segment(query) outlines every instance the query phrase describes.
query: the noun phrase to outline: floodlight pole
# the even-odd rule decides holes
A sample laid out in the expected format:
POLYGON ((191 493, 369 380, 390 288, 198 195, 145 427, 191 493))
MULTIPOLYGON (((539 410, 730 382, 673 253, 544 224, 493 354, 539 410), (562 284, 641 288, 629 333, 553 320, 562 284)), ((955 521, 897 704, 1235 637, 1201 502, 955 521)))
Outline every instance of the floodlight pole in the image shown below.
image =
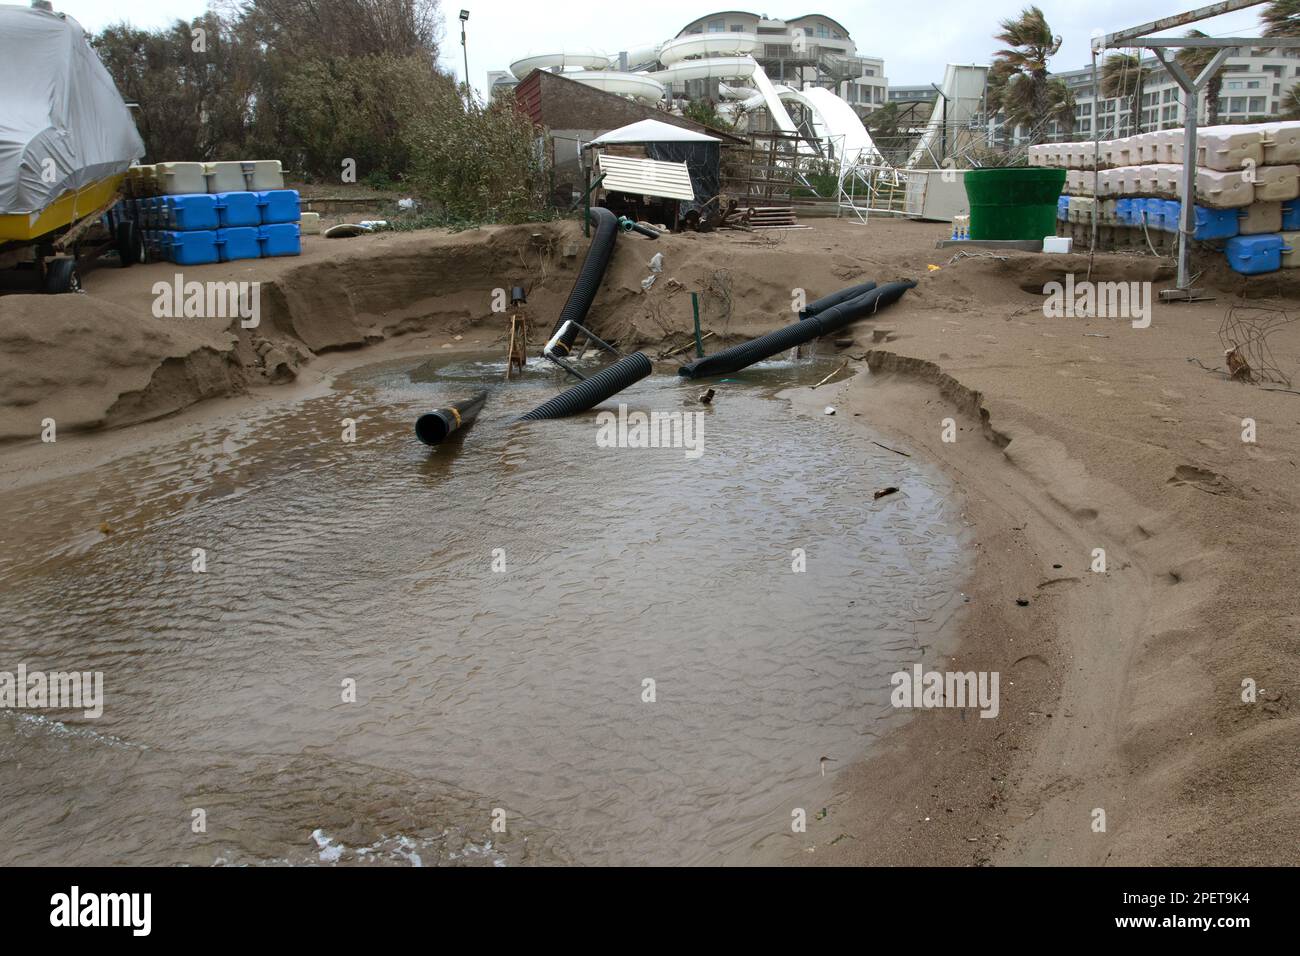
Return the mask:
POLYGON ((469 10, 461 9, 459 16, 461 24, 461 41, 463 50, 465 74, 466 96, 466 108, 469 109, 471 104, 472 91, 468 68, 467 46, 466 37, 466 24, 469 17, 469 10))

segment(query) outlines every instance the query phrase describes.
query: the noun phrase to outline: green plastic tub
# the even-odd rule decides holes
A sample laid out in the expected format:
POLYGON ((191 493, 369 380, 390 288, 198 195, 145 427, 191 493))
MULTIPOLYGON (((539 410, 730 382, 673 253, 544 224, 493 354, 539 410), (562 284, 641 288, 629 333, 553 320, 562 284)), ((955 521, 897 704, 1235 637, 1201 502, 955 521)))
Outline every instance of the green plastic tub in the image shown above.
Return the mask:
POLYGON ((1039 241, 1057 233, 1057 203, 1066 182, 1066 170, 1030 167, 974 169, 966 171, 964 177, 970 212, 970 238, 974 240, 1028 240, 1039 241))

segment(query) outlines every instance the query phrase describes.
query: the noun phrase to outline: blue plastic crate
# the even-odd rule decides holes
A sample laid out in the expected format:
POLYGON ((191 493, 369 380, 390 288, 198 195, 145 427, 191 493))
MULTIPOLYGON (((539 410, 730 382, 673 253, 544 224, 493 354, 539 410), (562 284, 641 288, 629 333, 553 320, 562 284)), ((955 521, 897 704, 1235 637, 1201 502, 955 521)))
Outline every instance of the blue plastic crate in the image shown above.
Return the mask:
POLYGON ((192 265, 214 263, 220 261, 217 242, 217 232, 212 230, 193 230, 191 231, 165 231, 159 234, 163 257, 177 264, 184 265, 192 265))
POLYGON ((262 222, 257 193, 245 191, 217 193, 215 197, 221 228, 258 226, 262 222))
POLYGON ((1198 240, 1221 240, 1233 238, 1239 234, 1240 218, 1238 209, 1216 209, 1197 205, 1195 209, 1196 222, 1193 237, 1198 240))
POLYGON ((1133 213, 1135 200, 1128 198, 1123 198, 1116 201, 1116 219, 1119 224, 1125 226, 1133 226, 1135 222, 1133 213))
POLYGON ((1283 253, 1292 251, 1280 236, 1273 234, 1237 236, 1228 240, 1225 251, 1229 265, 1237 272, 1248 275, 1264 274, 1278 271, 1281 267, 1281 258, 1283 253))
POLYGON ((299 193, 295 190, 280 189, 256 192, 261 213, 261 224, 271 224, 297 223, 301 217, 299 193))
POLYGON ((166 225, 169 230, 210 230, 220 226, 216 196, 208 194, 185 194, 165 197, 164 202, 166 225))
POLYGON ((263 225, 259 229, 259 238, 263 257, 281 256, 295 256, 301 254, 301 245, 299 227, 296 223, 280 223, 263 225))
POLYGON ((1300 230, 1300 199, 1283 202, 1282 207, 1283 218, 1282 227, 1282 231, 1296 231, 1300 230))
POLYGON ((1069 203, 1070 197, 1066 196, 1061 196, 1058 200, 1057 217, 1059 221, 1068 221, 1069 203))
POLYGON ((1161 225, 1165 231, 1175 233, 1179 232, 1182 210, 1182 205, 1180 201, 1174 200, 1161 200, 1161 225))
POLYGON ((250 227, 233 227, 216 230, 216 244, 220 261, 225 262, 234 260, 259 258, 261 254, 258 228, 250 227))
POLYGON ((1144 216, 1147 231, 1160 231, 1164 229, 1163 208, 1163 200, 1152 198, 1138 200, 1140 207, 1138 214, 1138 226, 1142 225, 1144 216))

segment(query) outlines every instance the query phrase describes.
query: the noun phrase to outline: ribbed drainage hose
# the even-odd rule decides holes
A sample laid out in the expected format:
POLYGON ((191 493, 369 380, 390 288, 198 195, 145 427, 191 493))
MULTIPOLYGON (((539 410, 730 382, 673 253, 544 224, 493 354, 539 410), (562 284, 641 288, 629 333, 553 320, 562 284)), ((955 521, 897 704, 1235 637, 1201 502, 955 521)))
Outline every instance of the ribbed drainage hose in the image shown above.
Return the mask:
POLYGON ((809 303, 800 314, 802 318, 814 316, 829 308, 864 294, 876 288, 876 284, 873 280, 858 285, 850 286, 809 303))
POLYGON ((592 207, 589 211, 590 218, 596 227, 589 249, 570 294, 552 331, 552 337, 559 333, 566 321, 572 320, 575 324, 568 327, 555 344, 555 352, 562 357, 568 355, 579 332, 576 324, 583 324, 605 272, 620 228, 617 217, 604 207, 592 207))
POLYGON ((882 308, 898 301, 906 291, 915 287, 918 283, 913 280, 904 280, 885 284, 849 300, 821 311, 816 316, 823 329, 822 335, 828 335, 839 330, 852 322, 875 314, 882 308))
POLYGON ((733 373, 779 353, 838 330, 853 321, 875 313, 882 307, 897 301, 909 289, 915 287, 916 282, 909 280, 877 287, 871 282, 841 292, 868 289, 854 296, 826 306, 822 303, 837 299, 841 293, 836 293, 810 304, 809 310, 817 306, 818 311, 801 321, 681 367, 678 371, 679 376, 690 379, 733 373))
POLYGON ((436 446, 456 431, 471 425, 484 405, 488 392, 484 389, 470 398, 432 411, 419 417, 415 425, 415 431, 418 438, 427 445, 436 446))
POLYGON ((561 418, 584 411, 649 375, 653 368, 648 357, 639 351, 621 359, 520 417, 515 421, 525 421, 561 418))
POLYGON ((817 317, 810 317, 750 341, 729 348, 684 366, 678 370, 679 376, 690 379, 728 374, 742 369, 771 356, 790 349, 816 338, 822 334, 822 327, 817 317))

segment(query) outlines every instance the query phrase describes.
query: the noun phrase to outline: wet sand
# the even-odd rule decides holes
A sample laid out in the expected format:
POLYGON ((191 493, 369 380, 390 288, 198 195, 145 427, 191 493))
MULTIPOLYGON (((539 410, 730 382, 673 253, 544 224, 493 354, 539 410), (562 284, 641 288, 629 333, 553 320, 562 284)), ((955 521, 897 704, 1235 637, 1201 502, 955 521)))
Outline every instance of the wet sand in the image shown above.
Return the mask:
MULTIPOLYGON (((634 291, 645 265, 632 254, 611 275, 608 304, 592 313, 629 341, 670 341, 688 328, 667 278, 702 289, 720 268, 732 270, 731 300, 745 305, 706 319, 725 341, 772 329, 794 282, 817 294, 865 278, 919 277, 922 286, 873 322, 859 322, 850 354, 873 370, 797 400, 840 407, 833 426, 851 429, 856 411, 894 447, 937 462, 960 484, 978 555, 953 665, 1003 674, 1001 714, 993 721, 955 710, 924 711, 884 740, 888 751, 863 764, 830 766, 825 818, 810 817, 807 835, 788 835, 780 855, 789 862, 847 864, 1187 864, 1296 863, 1300 824, 1295 673, 1300 662, 1300 600, 1294 587, 1295 544, 1300 537, 1300 396, 1237 383, 1199 367, 1224 364, 1218 326, 1233 301, 1294 308, 1294 285, 1265 276, 1247 283, 1211 274, 1216 302, 1156 307, 1152 328, 1138 331, 1122 320, 1045 318, 1041 285, 1064 269, 1087 270, 1087 257, 972 259, 951 262, 932 247, 943 226, 879 221, 866 227, 834 221, 773 241, 752 237, 671 237, 657 245, 670 264, 657 299, 634 291), (951 415, 962 426, 955 444, 940 441, 938 422, 951 415), (1258 422, 1258 442, 1241 442, 1242 419, 1258 422), (1108 553, 1105 574, 1088 568, 1095 547, 1108 553), (1241 701, 1245 679, 1259 688, 1253 704, 1241 701), (1106 811, 1106 832, 1092 829, 1097 809, 1106 811), (872 327, 893 330, 886 342, 872 341, 872 327)), ((113 458, 148 430, 190 427, 220 402, 208 402, 159 423, 79 439, 50 456, 26 442, 0 454, 0 478, 23 484, 113 458)), ((452 345, 450 331, 473 331, 439 316, 421 324, 407 314, 409 342, 394 339, 380 349, 452 345)), ((1153 260, 1098 256, 1098 278, 1161 278, 1153 260)), ((331 364, 356 362, 355 354, 326 353, 301 365, 296 389, 320 387, 331 364)), ((1279 365, 1300 371, 1300 331, 1293 324, 1272 338, 1279 365)), ((254 384, 249 403, 277 394, 254 384)))

